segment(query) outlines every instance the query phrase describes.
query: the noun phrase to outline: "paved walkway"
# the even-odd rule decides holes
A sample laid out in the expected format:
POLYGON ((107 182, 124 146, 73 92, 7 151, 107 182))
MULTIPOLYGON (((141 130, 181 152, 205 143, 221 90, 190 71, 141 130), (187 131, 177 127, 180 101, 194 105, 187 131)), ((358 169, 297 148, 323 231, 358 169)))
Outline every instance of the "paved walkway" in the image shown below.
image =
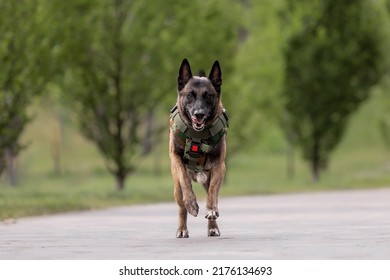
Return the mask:
MULTIPOLYGON (((190 239, 175 239, 177 216, 177 209, 175 203, 170 203, 116 208, 104 210, 62 214, 58 215, 20 219, 15 223, 0 224, 0 259, 164 259, 385 259, 390 260, 390 188, 384 189, 350 191, 228 198, 220 199, 220 214, 219 223, 222 237, 207 237, 207 221, 200 214, 197 218, 189 217, 190 239)), ((200 202, 201 214, 204 210, 204 202, 200 202)))

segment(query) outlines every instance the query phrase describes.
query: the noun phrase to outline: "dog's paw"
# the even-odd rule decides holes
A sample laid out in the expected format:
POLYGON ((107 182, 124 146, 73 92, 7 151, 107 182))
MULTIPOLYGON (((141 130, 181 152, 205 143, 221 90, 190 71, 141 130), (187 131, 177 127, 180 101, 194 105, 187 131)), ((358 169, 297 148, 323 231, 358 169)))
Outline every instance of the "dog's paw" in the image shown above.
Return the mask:
POLYGON ((176 237, 179 238, 189 238, 189 232, 188 230, 184 230, 178 229, 177 232, 176 237))
POLYGON ((219 217, 219 213, 218 210, 212 210, 208 209, 207 211, 206 209, 205 217, 206 219, 211 220, 215 220, 219 217))
POLYGON ((218 228, 217 227, 215 228, 210 228, 208 231, 208 236, 211 237, 216 237, 220 236, 220 232, 218 228))
POLYGON ((185 206, 187 210, 191 215, 195 217, 197 216, 199 211, 199 207, 197 203, 195 198, 188 201, 185 201, 185 206))

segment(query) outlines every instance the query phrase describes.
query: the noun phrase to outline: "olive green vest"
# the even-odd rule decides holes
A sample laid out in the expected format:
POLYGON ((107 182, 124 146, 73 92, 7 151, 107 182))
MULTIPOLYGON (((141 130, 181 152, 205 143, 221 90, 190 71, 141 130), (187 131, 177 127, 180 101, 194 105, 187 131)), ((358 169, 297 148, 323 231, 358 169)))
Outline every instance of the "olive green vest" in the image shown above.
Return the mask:
POLYGON ((222 113, 215 118, 211 124, 207 126, 201 131, 194 130, 191 126, 187 126, 180 115, 176 104, 171 111, 170 120, 170 125, 174 134, 184 146, 185 151, 184 152, 183 159, 188 168, 196 172, 209 171, 205 169, 207 155, 218 143, 227 132, 228 124, 228 118, 226 110, 224 108, 222 113))

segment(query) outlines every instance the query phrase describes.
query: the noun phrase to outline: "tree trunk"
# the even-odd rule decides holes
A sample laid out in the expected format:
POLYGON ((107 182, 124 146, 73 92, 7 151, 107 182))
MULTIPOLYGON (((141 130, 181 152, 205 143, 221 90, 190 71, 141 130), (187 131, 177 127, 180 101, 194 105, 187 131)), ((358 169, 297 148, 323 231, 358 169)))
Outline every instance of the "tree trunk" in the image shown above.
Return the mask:
POLYGON ((294 145, 296 137, 293 129, 291 123, 290 119, 286 111, 283 115, 282 124, 281 122, 284 131, 287 144, 286 157, 286 174, 288 179, 293 179, 293 178, 295 174, 295 149, 294 145))
POLYGON ((53 173, 57 175, 61 174, 61 150, 60 135, 56 134, 58 133, 58 131, 54 131, 52 136, 51 143, 51 154, 53 162, 53 173))
POLYGON ((142 150, 143 155, 148 155, 153 149, 153 138, 154 118, 154 114, 152 110, 151 110, 147 113, 146 124, 145 133, 143 141, 143 152, 142 150))
POLYGON ((314 183, 317 183, 319 181, 320 177, 320 167, 318 163, 319 162, 317 162, 313 160, 312 163, 312 179, 314 183))
POLYGON ((56 113, 57 119, 56 125, 52 132, 51 145, 51 152, 53 163, 53 172, 58 175, 61 174, 62 169, 61 164, 61 149, 63 145, 64 139, 64 116, 63 109, 61 106, 57 115, 56 113))
POLYGON ((0 154, 0 176, 1 176, 6 167, 6 162, 5 155, 1 153, 0 154))
POLYGON ((161 154, 162 156, 161 149, 161 143, 157 143, 156 145, 157 145, 155 149, 154 155, 153 172, 154 176, 156 176, 156 177, 161 175, 161 154))
POLYGON ((292 145, 292 140, 290 137, 287 142, 287 148, 286 157, 287 155, 286 164, 286 168, 287 178, 289 179, 293 179, 295 174, 295 151, 293 143, 292 145))
POLYGON ((123 191, 125 185, 125 181, 126 177, 122 172, 118 172, 116 175, 117 186, 117 190, 119 191, 123 191))
POLYGON ((17 173, 17 166, 16 157, 14 154, 11 150, 12 149, 7 148, 6 151, 6 163, 8 174, 9 182, 11 186, 17 186, 18 182, 17 173))
POLYGON ((314 183, 316 183, 319 181, 320 177, 320 173, 321 169, 320 160, 319 146, 319 142, 320 141, 316 140, 314 142, 312 153, 311 163, 312 177, 314 183))

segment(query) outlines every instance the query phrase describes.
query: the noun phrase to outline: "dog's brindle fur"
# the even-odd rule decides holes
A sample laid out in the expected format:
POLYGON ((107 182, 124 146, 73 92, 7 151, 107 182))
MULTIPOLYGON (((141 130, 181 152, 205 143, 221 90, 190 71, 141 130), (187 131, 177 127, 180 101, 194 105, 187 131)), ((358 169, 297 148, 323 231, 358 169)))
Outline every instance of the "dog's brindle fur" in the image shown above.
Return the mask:
MULTIPOLYGON (((195 195, 193 191, 191 181, 202 183, 207 193, 206 211, 205 216, 208 220, 208 236, 220 236, 220 232, 216 220, 219 216, 218 207, 218 199, 219 191, 223 181, 226 169, 225 167, 226 147, 226 134, 210 152, 207 156, 204 172, 200 173, 188 170, 183 160, 183 156, 185 148, 170 129, 170 139, 169 144, 171 164, 171 168, 174 184, 174 195, 179 208, 179 226, 177 232, 177 238, 186 238, 190 236, 187 227, 187 212, 194 216, 197 216, 199 209, 195 195)), ((214 62, 208 78, 196 76, 192 76, 191 70, 188 61, 184 59, 179 70, 178 83, 178 91, 177 106, 181 117, 187 126, 191 126, 196 130, 201 130, 212 122, 216 117, 222 113, 223 107, 221 100, 221 88, 222 82, 220 65, 218 61, 214 62)))

